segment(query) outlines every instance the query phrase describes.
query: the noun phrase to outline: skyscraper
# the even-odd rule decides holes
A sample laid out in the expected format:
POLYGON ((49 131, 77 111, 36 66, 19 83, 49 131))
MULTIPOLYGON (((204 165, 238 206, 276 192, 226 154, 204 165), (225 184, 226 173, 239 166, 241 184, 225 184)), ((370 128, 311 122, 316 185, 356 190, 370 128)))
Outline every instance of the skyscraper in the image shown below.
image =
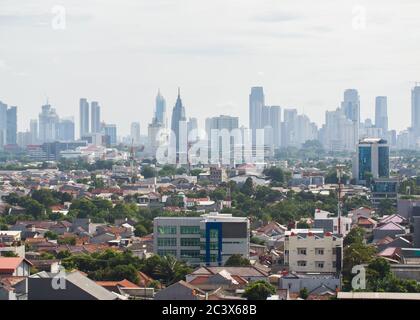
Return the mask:
POLYGON ((58 140, 67 142, 76 140, 75 139, 75 125, 73 119, 62 119, 59 121, 58 130, 58 140))
POLYGON ((415 138, 416 139, 420 137, 420 86, 415 86, 412 90, 412 96, 411 117, 411 127, 413 131, 415 138))
POLYGON ((58 128, 59 118, 54 108, 53 108, 48 104, 42 106, 42 110, 39 116, 39 140, 41 143, 48 142, 54 142, 58 137, 58 128))
POLYGON ((282 146, 285 147, 291 146, 296 144, 295 140, 295 130, 297 118, 297 110, 293 108, 291 109, 284 109, 284 120, 282 128, 282 132, 281 136, 282 140, 282 146))
POLYGON ((99 102, 93 101, 91 103, 91 133, 100 133, 101 131, 100 112, 100 107, 98 103, 99 102))
POLYGON ((134 145, 139 145, 140 143, 140 123, 138 122, 132 122, 130 128, 130 136, 132 140, 134 145))
POLYGON ((160 89, 156 97, 155 112, 155 114, 156 122, 160 124, 162 126, 166 128, 167 124, 166 113, 166 101, 162 95, 161 94, 160 89))
POLYGON ((38 142, 38 121, 37 119, 34 119, 30 120, 30 133, 31 139, 30 143, 33 144, 37 144, 38 142))
POLYGON ((7 109, 7 118, 6 139, 6 144, 11 145, 15 145, 17 142, 17 106, 13 106, 7 109))
POLYGON ((198 140, 198 138, 197 134, 193 136, 190 137, 190 133, 198 129, 198 122, 197 118, 189 118, 187 125, 188 138, 188 142, 193 142, 198 140))
POLYGON ((378 96, 377 98, 376 96, 375 107, 375 127, 383 129, 382 130, 382 137, 386 137, 387 135, 388 129, 388 125, 387 104, 387 97, 385 96, 378 96))
POLYGON ((355 89, 347 89, 344 93, 344 99, 342 103, 342 107, 345 114, 347 118, 355 122, 360 123, 360 98, 357 90, 355 89))
POLYGON ((80 138, 89 134, 89 104, 87 100, 88 99, 82 98, 80 100, 79 112, 80 118, 80 138))
POLYGON ((113 146, 117 144, 117 128, 115 124, 104 124, 102 125, 103 131, 103 133, 106 137, 108 146, 113 146))
POLYGON ((276 148, 280 147, 281 143, 281 110, 280 106, 271 106, 270 111, 270 125, 272 129, 272 141, 274 145, 275 149, 276 148))
POLYGON ((183 132, 184 126, 186 131, 186 122, 185 109, 182 102, 180 95, 180 89, 178 89, 178 95, 177 100, 173 109, 171 123, 171 129, 174 135, 175 141, 171 141, 171 145, 175 146, 176 152, 176 158, 178 163, 180 152, 185 152, 188 150, 183 150, 180 147, 184 139, 186 144, 187 140, 187 133, 188 132, 183 132))
POLYGON ((252 133, 252 142, 255 146, 256 142, 256 130, 263 128, 262 123, 262 110, 265 105, 265 99, 264 94, 263 87, 252 87, 251 92, 249 96, 249 127, 252 133))
POLYGON ((357 145, 359 138, 360 116, 360 97, 358 91, 355 89, 347 89, 344 93, 344 99, 341 105, 341 107, 347 119, 351 120, 353 123, 353 129, 354 133, 353 134, 354 138, 352 147, 355 147, 357 145))

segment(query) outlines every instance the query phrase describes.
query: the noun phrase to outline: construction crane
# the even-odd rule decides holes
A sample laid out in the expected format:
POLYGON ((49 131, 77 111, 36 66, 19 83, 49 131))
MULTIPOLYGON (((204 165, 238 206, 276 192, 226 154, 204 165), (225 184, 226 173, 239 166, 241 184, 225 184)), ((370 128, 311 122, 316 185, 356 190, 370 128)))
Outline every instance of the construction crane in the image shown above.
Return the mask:
POLYGON ((337 172, 338 188, 338 199, 337 203, 338 221, 338 234, 341 235, 342 235, 341 228, 341 220, 342 210, 341 193, 342 181, 343 173, 345 166, 340 164, 339 163, 336 167, 337 172))
POLYGON ((136 179, 136 175, 134 171, 135 158, 134 145, 134 139, 132 139, 131 144, 130 151, 130 155, 129 159, 130 161, 131 179, 131 183, 134 183, 136 179))

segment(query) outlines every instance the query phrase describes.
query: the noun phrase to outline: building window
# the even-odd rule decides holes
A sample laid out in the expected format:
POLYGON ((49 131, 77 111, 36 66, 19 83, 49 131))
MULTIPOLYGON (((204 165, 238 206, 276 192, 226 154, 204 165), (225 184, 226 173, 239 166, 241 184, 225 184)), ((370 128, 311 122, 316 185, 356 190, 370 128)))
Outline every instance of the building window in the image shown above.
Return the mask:
POLYGON ((336 253, 336 248, 332 248, 332 254, 335 255, 336 253))
POLYGON ((322 248, 316 248, 315 250, 315 254, 318 255, 324 255, 324 249, 322 248))
POLYGON ((176 238, 158 238, 157 241, 157 245, 160 247, 165 246, 174 247, 172 246, 177 246, 177 243, 176 238))
POLYGON ((196 259, 200 258, 200 251, 198 250, 181 250, 181 259, 196 259))
POLYGON ((337 265, 335 260, 334 262, 333 260, 332 264, 333 268, 336 268, 337 265))
POLYGON ((181 226, 180 229, 180 233, 183 234, 200 234, 200 227, 198 226, 181 226))
POLYGON ((158 234, 163 235, 172 234, 176 234, 177 232, 177 227, 175 226, 158 226, 157 229, 158 234))
POLYGON ((210 242, 210 250, 218 250, 219 248, 218 242, 210 242))
POLYGON ((181 238, 181 246, 200 246, 200 238, 181 238))
POLYGON ((297 261, 297 265, 300 267, 306 267, 307 263, 308 262, 301 260, 303 261, 297 261))
POLYGON ((176 250, 158 250, 158 255, 161 256, 172 256, 176 257, 176 253, 177 254, 176 250))
POLYGON ((298 248, 297 251, 298 251, 298 255, 306 255, 306 248, 298 248))
POLYGON ((217 239, 218 239, 218 237, 219 233, 217 229, 210 229, 210 238, 217 239))
POLYGON ((317 261, 319 262, 315 262, 316 268, 322 268, 320 269, 324 268, 324 262, 322 261, 317 261))

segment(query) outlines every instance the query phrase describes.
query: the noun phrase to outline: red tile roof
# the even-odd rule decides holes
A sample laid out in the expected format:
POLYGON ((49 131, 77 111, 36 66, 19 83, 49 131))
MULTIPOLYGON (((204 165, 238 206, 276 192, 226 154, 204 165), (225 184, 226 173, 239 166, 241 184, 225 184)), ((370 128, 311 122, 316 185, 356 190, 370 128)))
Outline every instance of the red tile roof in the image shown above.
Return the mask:
POLYGON ((24 260, 29 264, 32 265, 32 263, 24 258, 18 257, 0 257, 0 273, 13 273, 24 260))

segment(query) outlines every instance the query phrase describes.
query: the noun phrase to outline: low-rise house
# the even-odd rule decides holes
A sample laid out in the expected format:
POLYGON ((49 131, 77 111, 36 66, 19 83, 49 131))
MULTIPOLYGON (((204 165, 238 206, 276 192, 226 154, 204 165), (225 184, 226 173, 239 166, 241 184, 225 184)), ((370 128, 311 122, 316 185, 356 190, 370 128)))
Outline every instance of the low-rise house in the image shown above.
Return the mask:
POLYGON ((381 226, 390 223, 390 222, 404 226, 408 224, 408 220, 400 215, 398 214, 394 214, 392 215, 386 216, 381 219, 378 224, 378 226, 381 226))
POLYGON ((84 275, 77 271, 69 272, 67 273, 62 271, 61 273, 54 273, 40 272, 29 277, 28 280, 28 300, 116 300, 119 296, 109 291, 84 275))
POLYGON ((407 233, 406 229, 402 226, 397 223, 391 221, 377 226, 373 231, 373 238, 376 239, 380 239, 384 238, 388 236, 394 238, 399 235, 403 235, 407 233))
POLYGON ((30 275, 30 270, 32 266, 32 263, 28 260, 24 258, 20 257, 0 257, 0 277, 7 276, 21 276, 26 277, 30 275))
POLYGON ((377 223, 374 219, 361 216, 361 217, 358 218, 357 222, 357 226, 365 230, 366 235, 368 235, 372 234, 373 231, 377 224, 377 223))
POLYGON ((243 289, 248 283, 248 281, 242 277, 237 275, 231 275, 227 270, 223 269, 215 274, 205 275, 200 275, 192 279, 189 283, 204 291, 209 291, 214 290, 220 288, 226 291, 232 291, 234 292, 239 289, 243 289))
POLYGON ((232 277, 238 279, 243 279, 248 282, 251 282, 261 280, 267 280, 269 275, 269 269, 258 266, 238 267, 228 267, 201 267, 186 276, 186 281, 189 282, 193 281, 196 277, 209 277, 217 274, 222 271, 227 272, 232 277))
POLYGON ((316 209, 314 219, 314 223, 313 227, 316 229, 322 229, 326 232, 329 232, 342 235, 345 237, 350 231, 351 227, 352 219, 348 217, 341 217, 340 220, 337 216, 333 216, 333 214, 327 211, 316 209))
POLYGON ((349 216, 352 220, 352 223, 355 225, 360 217, 367 218, 372 218, 375 212, 373 209, 364 207, 359 207, 361 208, 354 209, 348 212, 348 218, 349 216))
POLYGON ((314 294, 319 288, 323 287, 331 288, 332 291, 335 292, 341 288, 340 276, 339 278, 336 273, 324 274, 326 273, 299 273, 293 272, 284 275, 280 277, 278 285, 280 289, 287 289, 291 293, 299 293, 300 289, 306 288, 310 292, 314 294))
POLYGON ((21 239, 21 231, 0 231, 0 256, 5 255, 5 254, 10 252, 20 257, 25 257, 25 246, 22 240, 21 239))
POLYGON ((170 300, 168 301, 177 300, 202 300, 205 295, 205 292, 194 286, 182 280, 168 287, 157 292, 154 298, 156 300, 170 300))

